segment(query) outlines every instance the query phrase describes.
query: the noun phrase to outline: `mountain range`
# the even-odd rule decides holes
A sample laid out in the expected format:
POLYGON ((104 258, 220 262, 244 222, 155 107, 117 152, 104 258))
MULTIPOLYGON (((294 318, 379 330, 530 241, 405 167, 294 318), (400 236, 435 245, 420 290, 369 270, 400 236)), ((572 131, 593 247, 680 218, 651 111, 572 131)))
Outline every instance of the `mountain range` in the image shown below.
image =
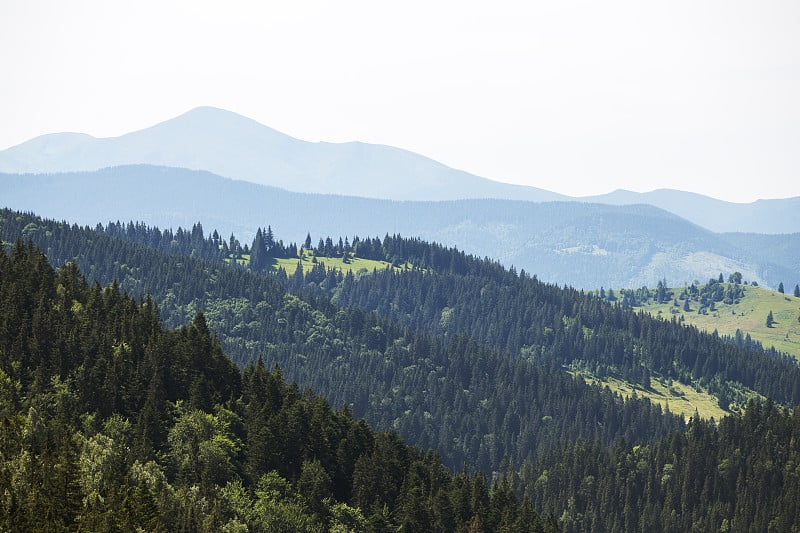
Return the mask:
POLYGON ((738 330, 734 337, 700 331, 682 313, 708 311, 714 319, 746 319, 730 305, 751 306, 752 291, 793 306, 763 318, 795 322, 796 298, 746 286, 751 282, 792 287, 800 277, 800 238, 792 199, 738 206, 674 191, 652 191, 642 204, 621 191, 591 201, 547 196, 547 191, 520 188, 515 198, 504 198, 501 185, 387 146, 305 144, 230 113, 204 108, 139 133, 108 140, 70 134, 39 138, 0 154, 0 205, 0 265, 0 417, 4 430, 0 467, 9 505, 0 506, 0 530, 81 529, 341 531, 625 531, 651 528, 667 531, 792 531, 800 521, 800 456, 800 368, 791 356, 766 348, 738 330), (726 415, 722 419, 680 418, 651 403, 650 397, 680 398, 701 391, 726 415), (309 232, 320 245, 296 256, 288 243, 301 243, 309 232), (767 220, 789 233, 755 233, 745 229, 767 220), (709 220, 704 226, 665 207, 673 203, 709 220), (373 270, 339 270, 325 265, 380 264, 373 270), (323 236, 370 237, 323 245, 323 236), (715 211, 733 231, 711 230, 715 211), (650 301, 670 308, 657 315, 641 310, 650 301), (628 399, 613 391, 623 382, 634 390, 628 399), (629 290, 587 292, 562 286, 629 290), (146 224, 187 229, 162 232, 146 224), (681 285, 713 277, 704 287, 681 285), (715 277, 736 272, 729 284, 715 277))
POLYGON ((269 226, 286 242, 301 242, 309 232, 314 240, 328 236, 380 236, 397 233, 457 246, 468 253, 487 256, 537 275, 542 280, 584 288, 653 286, 664 277, 671 283, 705 281, 719 273, 742 272, 744 279, 775 287, 780 282, 794 284, 800 276, 800 233, 789 235, 717 234, 661 209, 647 205, 618 206, 572 202, 531 202, 507 200, 394 201, 345 196, 298 193, 220 177, 210 172, 142 165, 106 168, 100 171, 33 175, 1 174, 0 181, 7 206, 91 226, 100 222, 141 220, 160 227, 187 228, 200 221, 209 232, 216 228, 225 239, 232 232, 244 243, 251 240, 256 228, 269 226))
POLYGON ((444 200, 464 198, 516 198, 537 201, 564 199, 561 195, 538 189, 495 182, 454 169, 417 154, 389 146, 360 143, 314 143, 296 139, 235 113, 207 107, 202 107, 146 129, 114 138, 97 139, 87 135, 70 133, 44 135, 0 153, 0 172, 28 173, 98 170, 105 167, 141 163, 209 171, 222 176, 299 192, 347 195, 400 200, 444 200))
POLYGON ((146 164, 208 171, 224 177, 300 192, 356 196, 381 199, 431 201, 471 199, 506 199, 532 201, 576 201, 617 205, 648 204, 659 207, 715 232, 791 233, 800 231, 800 197, 736 204, 682 191, 660 190, 644 193, 618 191, 599 196, 575 198, 533 187, 503 183, 451 168, 421 155, 394 147, 356 142, 341 143, 309 142, 293 138, 236 113, 209 107, 200 107, 149 128, 112 138, 95 138, 85 134, 61 133, 44 135, 0 152, 0 173, 50 173, 99 170, 106 167, 133 164, 146 164))
POLYGON ((747 280, 774 287, 781 281, 792 284, 800 277, 800 197, 736 204, 671 189, 638 194, 623 190, 596 197, 572 198, 537 188, 505 184, 456 170, 417 154, 387 146, 358 143, 313 143, 295 139, 235 113, 204 106, 144 130, 109 139, 71 133, 45 135, 0 152, 0 181, 4 206, 93 226, 99 222, 136 220, 163 227, 189 227, 197 222, 250 242, 257 227, 271 225, 285 240, 299 242, 309 233, 316 237, 399 234, 433 240, 537 274, 543 280, 584 288, 653 286, 661 278, 681 284, 739 270, 747 280))

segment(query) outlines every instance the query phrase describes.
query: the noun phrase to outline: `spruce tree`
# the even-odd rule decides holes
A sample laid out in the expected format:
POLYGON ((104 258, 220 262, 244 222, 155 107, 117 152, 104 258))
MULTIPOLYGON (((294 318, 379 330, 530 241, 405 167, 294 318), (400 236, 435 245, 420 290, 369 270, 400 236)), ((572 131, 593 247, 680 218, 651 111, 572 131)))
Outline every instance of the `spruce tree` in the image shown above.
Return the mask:
POLYGON ((264 234, 264 243, 268 253, 275 245, 274 235, 271 229, 271 225, 267 225, 269 226, 264 234))
POLYGON ((265 240, 261 228, 258 228, 250 252, 251 253, 250 260, 250 269, 256 273, 265 269, 267 265, 267 249, 265 240))

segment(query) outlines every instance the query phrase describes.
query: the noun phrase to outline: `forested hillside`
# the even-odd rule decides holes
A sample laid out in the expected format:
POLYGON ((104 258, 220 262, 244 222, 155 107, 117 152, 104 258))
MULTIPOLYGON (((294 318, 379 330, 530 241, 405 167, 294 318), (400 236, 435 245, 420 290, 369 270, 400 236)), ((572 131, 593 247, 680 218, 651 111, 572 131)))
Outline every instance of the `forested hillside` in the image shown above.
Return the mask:
MULTIPOLYGON (((326 236, 403 234, 452 246, 536 273, 540 280, 587 289, 652 286, 665 276, 671 283, 708 277, 709 272, 742 272, 747 280, 771 286, 796 274, 800 265, 781 249, 797 237, 789 235, 774 236, 775 247, 714 233, 655 206, 640 205, 616 206, 563 201, 538 203, 515 200, 467 200, 440 202, 389 201, 348 196, 299 193, 229 179, 207 172, 141 165, 102 169, 96 172, 0 176, 4 205, 94 227, 99 222, 141 220, 152 226, 189 228, 199 220, 208 231, 216 228, 225 240, 234 232, 242 242, 251 243, 256 228, 268 224, 287 241, 301 241, 309 231, 315 240, 326 236)), ((798 231, 789 224, 785 232, 798 231)))
MULTIPOLYGON (((218 333, 222 347, 242 366, 262 357, 269 365, 277 361, 287 377, 322 394, 335 405, 347 404, 376 428, 395 429, 411 443, 425 449, 437 449, 446 465, 458 469, 464 464, 488 473, 499 470, 505 458, 519 464, 580 437, 610 445, 621 437, 633 443, 646 442, 683 426, 683 419, 662 412, 660 407, 638 399, 627 400, 565 374, 558 365, 525 359, 482 344, 460 334, 439 338, 420 330, 393 323, 367 311, 334 305, 326 295, 287 292, 284 285, 291 285, 291 278, 280 273, 264 275, 223 263, 180 255, 181 244, 176 241, 176 253, 167 254, 89 229, 2 210, 0 224, 1 238, 8 242, 22 235, 39 245, 56 265, 73 258, 89 277, 106 284, 115 281, 131 295, 151 294, 168 326, 179 327, 202 309, 210 327, 218 333)), ((316 286, 335 285, 342 277, 328 271, 316 286)), ((181 232, 190 240, 191 232, 181 232)))
MULTIPOLYGON (((485 260, 465 259, 433 267, 434 272, 419 270, 409 272, 383 271, 357 278, 349 277, 329 292, 340 305, 357 306, 438 335, 463 334, 486 344, 532 360, 584 368, 598 377, 614 376, 647 388, 652 377, 671 379, 708 388, 719 397, 724 408, 734 401, 741 405, 746 401, 740 390, 742 385, 790 406, 800 404, 800 367, 788 356, 772 351, 765 351, 746 345, 737 345, 683 324, 676 318, 663 320, 632 308, 607 302, 595 295, 543 283, 523 272, 517 275, 485 260)), ((434 253, 435 247, 425 242, 388 242, 384 252, 391 258, 393 247, 420 248, 409 260, 423 269, 429 264, 425 254, 434 253)))
POLYGON ((550 454, 535 465, 525 465, 518 481, 520 489, 533 499, 538 508, 555 513, 564 532, 605 531, 730 531, 787 532, 800 530, 800 408, 786 411, 769 402, 748 404, 744 416, 732 415, 724 418, 717 426, 693 418, 685 430, 651 445, 630 447, 624 444, 608 449, 587 442, 578 442, 550 454))
MULTIPOLYGON (((22 444, 44 412, 64 429, 31 457, 64 473, 42 483, 41 492, 67 494, 53 511, 35 487, 22 486, 4 509, 26 510, 13 516, 23 525, 85 516, 90 529, 122 519, 161 528, 194 524, 230 530, 329 530, 487 531, 558 527, 565 531, 703 530, 790 531, 797 528, 800 493, 800 411, 796 397, 797 366, 792 360, 651 317, 592 295, 539 282, 536 277, 433 244, 404 238, 323 240, 316 266, 305 274, 270 270, 271 256, 292 251, 273 237, 246 246, 231 239, 224 245, 197 225, 190 231, 166 232, 135 224, 89 229, 5 210, 0 213, 0 235, 11 258, 3 260, 0 296, 11 295, 2 320, 3 387, 15 435, 3 457, 22 457, 22 444), (678 379, 705 381, 738 394, 732 376, 793 409, 755 401, 719 422, 677 419, 639 399, 627 400, 564 374, 565 363, 590 365, 599 371, 627 373, 644 388, 655 367, 678 379), (345 275, 321 267, 325 254, 359 254, 413 267, 345 275), (84 383, 98 388, 87 403, 98 411, 70 419, 84 383), (55 265, 74 258, 56 274, 30 245, 11 243, 19 235, 41 245, 55 265), (127 475, 107 483, 104 474, 76 464, 117 464, 127 475), (393 433, 375 433, 353 415, 398 433, 432 454, 405 447, 393 433), (83 281, 74 264, 85 265, 91 279, 119 280, 104 291, 83 281), (85 314, 117 324, 100 335, 92 332, 85 314), (311 385, 342 410, 332 412, 324 400, 300 391, 311 385), (181 329, 169 332, 159 325, 155 302, 161 303, 161 315, 181 329), (268 251, 256 273, 241 265, 264 251, 268 251), (242 375, 223 356, 226 346, 236 355, 242 375), (149 442, 162 453, 140 455, 149 442), (39 291, 31 280, 53 278, 39 291), (117 300, 130 314, 114 311, 117 300), (492 488, 484 475, 497 475, 492 488), (665 366, 671 354, 674 374, 665 366), (468 474, 473 465, 485 474, 468 474), (284 375, 301 385, 286 385, 284 375)), ((36 460, 6 460, 1 474, 18 488, 20 467, 35 469, 36 460)))
MULTIPOLYGON (((717 395, 724 409, 734 402, 741 406, 746 402, 743 387, 791 406, 800 403, 800 369, 788 355, 764 349, 755 342, 731 342, 686 326, 675 315, 666 321, 635 309, 635 291, 620 291, 619 299, 540 282, 537 277, 505 269, 498 263, 424 241, 387 235, 383 240, 354 237, 351 245, 330 245, 335 241, 329 237, 315 249, 316 256, 355 256, 395 263, 415 265, 413 269, 387 269, 360 276, 314 271, 303 276, 292 275, 287 284, 292 290, 325 293, 341 306, 356 306, 441 337, 465 335, 482 343, 537 362, 582 368, 598 377, 615 376, 648 389, 652 377, 702 386, 717 395)), ((694 301, 703 308, 742 297, 744 288, 737 283, 712 285, 708 295, 695 288, 694 301)), ((662 282, 652 298, 671 303, 678 295, 667 296, 662 282)))
POLYGON ((261 359, 239 371, 226 356, 200 313, 178 330, 164 329, 152 299, 133 300, 116 286, 89 285, 73 262, 55 271, 39 250, 18 240, 9 255, 0 252, 0 488, 0 531, 262 531, 266 532, 511 531, 555 531, 554 520, 542 521, 529 502, 516 499, 509 478, 491 485, 482 474, 449 473, 436 455, 405 445, 394 432, 375 432, 346 408, 334 412, 323 398, 286 383, 278 367, 268 372, 261 359))

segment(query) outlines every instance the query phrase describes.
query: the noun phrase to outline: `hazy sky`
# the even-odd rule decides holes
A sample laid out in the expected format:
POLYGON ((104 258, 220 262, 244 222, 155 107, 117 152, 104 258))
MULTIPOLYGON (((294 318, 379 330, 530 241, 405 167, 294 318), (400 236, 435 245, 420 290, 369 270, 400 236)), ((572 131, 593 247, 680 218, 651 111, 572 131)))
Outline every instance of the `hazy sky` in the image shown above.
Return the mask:
POLYGON ((0 8, 0 150, 51 131, 79 131, 103 138, 146 127, 204 104, 232 110, 297 138, 337 142, 354 140, 393 145, 429 156, 450 166, 501 181, 527 184, 572 195, 603 193, 618 188, 645 191, 663 187, 689 190, 735 201, 800 195, 800 1, 668 1, 427 2, 335 1, 226 2, 2 0, 0 8))

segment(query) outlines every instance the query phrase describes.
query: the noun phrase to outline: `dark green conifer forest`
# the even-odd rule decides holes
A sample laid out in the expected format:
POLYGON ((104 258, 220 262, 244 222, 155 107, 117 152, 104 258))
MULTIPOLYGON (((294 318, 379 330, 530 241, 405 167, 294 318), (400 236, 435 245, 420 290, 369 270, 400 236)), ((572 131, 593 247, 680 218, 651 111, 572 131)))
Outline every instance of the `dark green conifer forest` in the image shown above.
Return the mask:
POLYGON ((541 520, 529 501, 517 499, 508 480, 491 484, 482 473, 448 472, 437 454, 406 445, 395 432, 376 432, 345 407, 335 412, 325 399, 286 382, 279 367, 268 370, 261 359, 238 370, 209 330, 202 311, 177 331, 163 328, 153 299, 132 299, 115 284, 104 288, 87 282, 74 263, 66 263, 56 272, 37 248, 18 239, 9 255, 0 252, 0 520, 0 530, 7 531, 376 531, 469 531, 478 523, 484 531, 555 531, 554 519, 541 520))
POLYGON ((629 305, 633 292, 612 303, 596 295, 539 282, 535 276, 431 243, 401 237, 320 239, 317 256, 383 259, 401 268, 344 274, 317 263, 303 273, 271 268, 275 257, 296 257, 297 246, 279 241, 270 227, 259 229, 252 244, 205 234, 199 223, 187 232, 116 223, 90 229, 3 209, 0 213, 2 318, 0 347, 5 436, 0 487, 11 486, 2 508, 8 520, 59 520, 65 528, 97 530, 117 519, 149 530, 356 531, 635 531, 790 531, 799 529, 800 368, 793 359, 749 342, 736 342, 638 312, 629 305), (733 413, 721 421, 679 418, 640 398, 624 398, 563 372, 568 367, 623 378, 646 389, 651 379, 673 379, 711 389, 733 413), (59 473, 46 494, 63 494, 58 510, 38 508, 52 504, 39 485, 25 485, 28 469, 59 473))
MULTIPOLYGON (((183 253, 164 253, 96 231, 30 217, 4 216, 3 228, 15 228, 7 234, 33 238, 56 264, 71 258, 94 279, 106 284, 116 281, 133 295, 150 295, 158 303, 163 320, 171 327, 181 327, 201 309, 224 349, 241 366, 262 358, 267 364, 278 363, 288 378, 325 396, 333 405, 348 405, 375 427, 395 430, 421 449, 437 449, 448 468, 459 469, 463 464, 490 474, 501 469, 505 458, 517 464, 536 458, 540 453, 580 438, 611 444, 621 437, 638 444, 683 426, 681 418, 663 413, 660 407, 641 400, 627 400, 565 374, 558 365, 524 359, 458 334, 439 338, 424 331, 393 322, 359 308, 338 306, 318 291, 288 291, 289 278, 280 272, 267 276, 215 261, 192 258, 189 247, 183 253)), ((339 279, 335 272, 328 271, 325 279, 339 279)), ((320 264, 308 276, 324 270, 320 264)))

